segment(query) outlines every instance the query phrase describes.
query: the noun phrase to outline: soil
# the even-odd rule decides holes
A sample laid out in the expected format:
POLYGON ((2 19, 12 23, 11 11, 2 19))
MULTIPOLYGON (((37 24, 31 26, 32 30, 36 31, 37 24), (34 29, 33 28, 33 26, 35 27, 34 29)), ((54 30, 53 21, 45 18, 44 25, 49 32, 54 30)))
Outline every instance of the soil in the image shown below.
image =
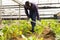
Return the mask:
POLYGON ((23 38, 19 38, 18 36, 17 40, 23 40, 23 38))
POLYGON ((18 38, 13 38, 9 40, 23 40, 23 38, 17 37, 18 38))

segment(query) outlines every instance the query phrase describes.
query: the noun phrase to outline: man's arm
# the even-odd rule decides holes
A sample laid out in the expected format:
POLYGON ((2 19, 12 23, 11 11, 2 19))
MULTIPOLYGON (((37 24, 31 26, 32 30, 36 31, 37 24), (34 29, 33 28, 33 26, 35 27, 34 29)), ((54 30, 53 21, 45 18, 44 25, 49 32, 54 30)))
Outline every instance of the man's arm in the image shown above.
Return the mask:
POLYGON ((37 20, 40 20, 38 10, 37 12, 37 20))
POLYGON ((30 18, 30 16, 29 16, 27 8, 24 6, 25 12, 28 18, 30 18))
POLYGON ((40 20, 38 10, 37 6, 36 8, 35 11, 36 9, 37 20, 40 20))

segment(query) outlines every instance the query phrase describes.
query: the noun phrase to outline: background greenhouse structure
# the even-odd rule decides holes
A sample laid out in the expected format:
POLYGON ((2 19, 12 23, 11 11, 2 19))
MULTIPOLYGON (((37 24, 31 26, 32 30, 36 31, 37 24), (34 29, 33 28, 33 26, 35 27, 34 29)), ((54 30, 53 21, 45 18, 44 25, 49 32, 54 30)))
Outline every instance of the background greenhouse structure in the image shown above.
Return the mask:
POLYGON ((50 26, 51 28, 55 33, 56 34, 56 38, 55 38, 56 40, 60 40, 60 20, 59 19, 60 19, 60 0, 0 0, 0 40, 14 40, 13 37, 15 38, 15 40, 43 40, 43 38, 38 38, 38 36, 43 32, 44 27, 42 27, 42 24, 43 26, 50 26), (31 30, 31 24, 30 23, 31 20, 27 21, 27 16, 26 17, 25 10, 24 10, 24 7, 23 7, 26 1, 27 1, 34 3, 38 6, 38 12, 39 12, 39 16, 41 20, 40 23, 41 23, 41 25, 38 24, 36 22, 35 33, 31 33, 29 30, 31 30), (16 39, 17 38, 17 39, 16 39))
MULTIPOLYGON (((0 6, 1 4, 0 8, 2 17, 1 15, 1 17, 6 19, 7 18, 19 18, 19 15, 21 15, 20 19, 21 18, 26 18, 25 14, 26 15, 24 12, 24 10, 23 6, 26 0, 20 0, 16 2, 13 0, 0 0, 0 6), (17 2, 18 2, 18 3, 17 4, 17 2), (18 4, 19 3, 21 4, 18 4), (20 5, 20 6, 19 7, 19 5, 20 5), (7 13, 7 11, 8 11, 8 12, 7 13)), ((49 17, 47 18, 51 17, 55 17, 53 15, 58 13, 59 11, 60 13, 60 6, 59 8, 60 4, 60 0, 34 0, 36 1, 28 0, 32 2, 32 3, 36 3, 38 5, 39 9, 38 12, 39 10, 40 17, 46 18, 49 17)))

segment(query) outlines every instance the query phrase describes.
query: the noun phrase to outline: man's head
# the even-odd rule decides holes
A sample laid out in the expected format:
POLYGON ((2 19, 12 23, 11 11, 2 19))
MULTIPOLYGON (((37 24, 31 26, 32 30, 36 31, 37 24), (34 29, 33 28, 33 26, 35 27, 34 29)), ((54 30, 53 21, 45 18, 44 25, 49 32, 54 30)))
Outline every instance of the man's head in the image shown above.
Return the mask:
POLYGON ((27 6, 29 6, 29 1, 26 1, 25 4, 27 6))
POLYGON ((29 8, 31 7, 31 3, 28 1, 26 1, 25 4, 26 7, 29 8))

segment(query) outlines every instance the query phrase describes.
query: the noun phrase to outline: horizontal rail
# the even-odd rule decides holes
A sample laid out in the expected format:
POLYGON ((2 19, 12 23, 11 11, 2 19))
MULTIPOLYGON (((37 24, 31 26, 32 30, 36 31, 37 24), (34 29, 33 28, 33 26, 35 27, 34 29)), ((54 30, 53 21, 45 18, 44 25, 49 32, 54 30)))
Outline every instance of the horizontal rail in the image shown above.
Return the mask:
MULTIPOLYGON (((40 9, 53 9, 60 8, 60 7, 37 7, 40 9)), ((4 7, 0 8, 1 9, 9 9, 16 8, 20 8, 18 7, 4 7)), ((23 8, 23 7, 22 6, 22 8, 23 8)))
MULTIPOLYGON (((23 5, 19 6, 21 5, 2 5, 1 7, 0 5, 0 9, 6 9, 11 8, 9 9, 14 8, 23 8, 23 5)), ((59 8, 60 8, 60 7, 54 7, 46 6, 46 5, 42 7, 37 7, 40 9, 51 9, 54 8, 52 9, 59 8)), ((46 4, 53 4, 51 3, 45 3, 46 4)), ((53 3, 54 4, 60 4, 60 3, 53 3)), ((43 5, 44 3, 43 4, 37 4, 39 5, 43 5)))
MULTIPOLYGON (((3 15, 1 18, 4 20, 24 20, 27 19, 27 17, 21 17, 21 16, 26 16, 26 15, 3 15), (15 16, 15 17, 12 17, 12 16, 15 16), (17 18, 16 16, 18 16, 17 18), (20 19, 19 16, 20 16, 20 19), (7 17, 7 16, 9 16, 7 17), (5 16, 5 17, 4 17, 5 16), (10 17, 11 16, 11 17, 10 17)), ((40 19, 56 19, 53 14, 53 17, 40 17, 40 19)), ((40 15, 39 15, 40 16, 40 15)))
MULTIPOLYGON (((3 16, 27 16, 25 15, 0 15, 3 16)), ((38 16, 50 15, 56 15, 54 14, 41 14, 38 16)))
MULTIPOLYGON (((2 18, 2 20, 26 20, 28 18, 2 18)), ((39 19, 57 19, 55 17, 51 17, 43 18, 43 17, 39 19)))
MULTIPOLYGON (((39 4, 36 5, 49 5, 60 4, 60 3, 41 3, 39 4)), ((19 6, 19 3, 18 5, 3 5, 6 6, 19 6)), ((23 5, 20 4, 22 7, 23 5)), ((0 6, 1 6, 1 5, 0 4, 0 6)))
POLYGON ((43 3, 39 4, 36 5, 49 5, 60 4, 60 3, 43 3))

